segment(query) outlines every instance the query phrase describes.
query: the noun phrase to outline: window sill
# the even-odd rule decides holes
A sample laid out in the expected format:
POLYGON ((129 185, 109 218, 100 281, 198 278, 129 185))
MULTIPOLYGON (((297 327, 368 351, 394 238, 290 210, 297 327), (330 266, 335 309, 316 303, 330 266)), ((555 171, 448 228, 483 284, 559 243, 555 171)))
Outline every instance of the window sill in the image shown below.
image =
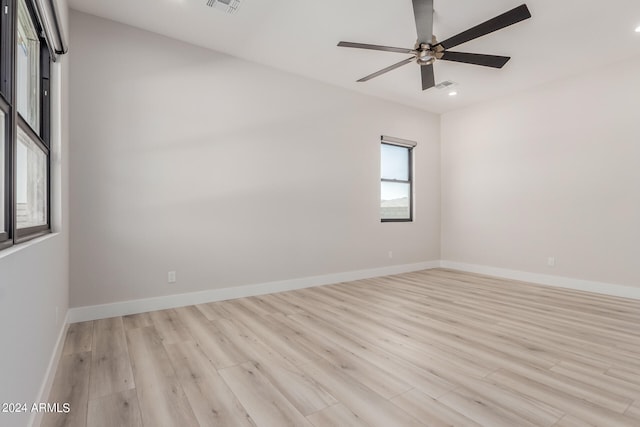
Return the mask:
POLYGON ((11 256, 16 253, 20 252, 33 246, 48 240, 55 238, 62 233, 56 232, 52 232, 46 234, 21 243, 18 243, 4 250, 0 251, 0 260, 11 256))

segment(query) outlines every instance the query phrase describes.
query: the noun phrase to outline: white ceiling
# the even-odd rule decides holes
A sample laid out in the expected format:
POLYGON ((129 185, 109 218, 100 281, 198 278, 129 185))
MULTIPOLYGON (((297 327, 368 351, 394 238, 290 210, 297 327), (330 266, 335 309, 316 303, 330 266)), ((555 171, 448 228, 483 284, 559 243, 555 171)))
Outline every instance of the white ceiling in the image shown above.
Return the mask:
MULTIPOLYGON (((421 91, 418 65, 413 63, 365 83, 355 83, 357 79, 408 57, 402 54, 335 47, 340 40, 411 48, 417 39, 411 0, 242 0, 239 11, 232 15, 207 7, 206 0, 69 0, 73 9, 107 18, 177 39, 367 94, 427 110, 441 113, 498 97, 640 54, 640 33, 633 32, 640 24, 640 0, 526 0, 533 18, 457 47, 452 50, 511 56, 511 61, 501 70, 442 61, 435 64, 436 82, 451 80, 459 84, 459 95, 451 98, 445 90, 421 91)), ((442 40, 521 4, 524 0, 435 0, 434 34, 442 40)))

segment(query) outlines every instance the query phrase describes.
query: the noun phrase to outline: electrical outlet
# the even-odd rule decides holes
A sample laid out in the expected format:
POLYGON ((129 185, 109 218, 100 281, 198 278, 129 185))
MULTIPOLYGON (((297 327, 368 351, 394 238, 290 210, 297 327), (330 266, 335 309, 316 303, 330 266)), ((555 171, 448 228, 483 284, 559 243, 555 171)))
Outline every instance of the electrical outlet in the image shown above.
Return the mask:
POLYGON ((391 259, 393 258, 393 251, 388 251, 388 258, 391 259))
POLYGON ((176 271, 169 271, 168 274, 168 283, 173 284, 171 283, 176 283, 177 280, 176 275, 176 271))
POLYGON ((550 267, 555 267, 556 263, 556 261, 555 257, 548 257, 547 264, 550 267))

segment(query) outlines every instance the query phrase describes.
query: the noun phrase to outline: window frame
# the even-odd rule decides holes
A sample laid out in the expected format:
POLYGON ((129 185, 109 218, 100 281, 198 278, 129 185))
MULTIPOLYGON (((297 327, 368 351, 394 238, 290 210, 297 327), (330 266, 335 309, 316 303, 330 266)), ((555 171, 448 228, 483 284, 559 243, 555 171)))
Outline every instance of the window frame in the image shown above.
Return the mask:
MULTIPOLYGON (((50 150, 38 136, 24 119, 18 114, 18 126, 16 129, 16 133, 14 150, 17 152, 17 147, 18 141, 17 137, 18 129, 22 130, 28 138, 32 140, 37 147, 45 154, 46 160, 46 181, 45 185, 46 191, 46 200, 45 198, 46 213, 45 218, 46 224, 22 228, 17 228, 17 215, 15 221, 15 242, 19 243, 50 232, 50 201, 51 197, 50 178, 50 150)), ((14 202, 15 208, 17 212, 17 203, 14 202)))
POLYGON ((0 109, 6 114, 5 133, 5 171, 4 175, 5 201, 5 231, 0 233, 0 250, 24 242, 51 232, 51 101, 50 91, 51 55, 50 46, 37 13, 37 7, 33 0, 24 0, 28 11, 28 15, 36 31, 40 43, 39 62, 39 127, 35 130, 17 110, 17 62, 18 0, 0 0, 0 109), (16 197, 18 130, 20 128, 44 155, 46 164, 45 185, 46 196, 44 202, 46 210, 46 224, 18 229, 16 197))
POLYGON ((0 110, 5 114, 4 133, 4 174, 3 178, 4 192, 4 200, 0 201, 0 206, 4 211, 4 224, 0 224, 0 249, 11 245, 12 215, 12 171, 12 161, 11 132, 10 119, 11 109, 9 105, 0 93, 0 110))
MULTIPOLYGON (((18 43, 20 30, 20 3, 24 3, 29 21, 27 24, 34 32, 39 44, 39 51, 34 57, 38 62, 37 66, 38 74, 35 79, 32 79, 31 72, 31 67, 27 67, 26 80, 28 89, 32 89, 31 84, 37 85, 37 95, 32 100, 30 91, 31 90, 27 90, 26 96, 26 100, 27 111, 23 111, 30 117, 23 116, 20 112, 19 97, 19 87, 21 74, 18 71, 18 62, 19 49, 16 49, 13 58, 15 62, 15 81, 14 86, 16 90, 15 106, 18 113, 38 135, 42 135, 42 95, 43 91, 42 84, 43 59, 42 54, 42 44, 46 42, 43 35, 44 33, 35 12, 34 6, 31 0, 16 0, 15 6, 16 10, 15 41, 16 48, 18 43), (37 125, 35 128, 30 122, 32 109, 31 100, 37 102, 37 115, 36 119, 37 125)), ((27 65, 32 65, 28 60, 27 65)), ((26 41, 30 40, 29 36, 26 41)), ((29 49, 28 53, 32 53, 29 49)))
MULTIPOLYGON (((413 222, 414 216, 414 212, 413 175, 413 161, 414 155, 413 151, 417 144, 416 142, 404 139, 382 135, 380 143, 380 150, 383 145, 387 145, 407 149, 408 173, 408 180, 403 180, 383 178, 380 174, 380 185, 385 182, 390 183, 400 183, 409 185, 409 216, 405 218, 380 218, 381 223, 402 222, 413 222)), ((380 160, 380 165, 382 165, 382 154, 380 160)))
POLYGON ((13 220, 14 216, 13 199, 13 165, 13 138, 14 134, 13 127, 15 120, 12 107, 13 93, 13 69, 14 41, 13 30, 15 26, 14 19, 14 13, 4 13, 7 7, 11 12, 16 0, 2 0, 0 11, 0 106, 5 114, 5 142, 4 146, 5 152, 4 177, 4 199, 3 208, 5 213, 4 218, 4 230, 0 235, 0 250, 13 245, 13 220))
POLYGON ((10 102, 13 98, 13 68, 14 36, 13 28, 15 27, 14 20, 14 13, 3 13, 6 8, 12 11, 14 8, 15 0, 2 0, 0 14, 0 59, 1 63, 0 70, 0 94, 3 95, 5 101, 10 102))

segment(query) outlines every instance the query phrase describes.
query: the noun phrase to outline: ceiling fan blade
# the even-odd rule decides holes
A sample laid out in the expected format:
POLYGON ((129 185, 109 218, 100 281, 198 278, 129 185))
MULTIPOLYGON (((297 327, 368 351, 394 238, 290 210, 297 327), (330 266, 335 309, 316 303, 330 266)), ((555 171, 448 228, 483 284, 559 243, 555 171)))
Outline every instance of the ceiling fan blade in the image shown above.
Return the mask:
POLYGON ((450 61, 497 68, 502 68, 510 59, 510 57, 469 53, 459 52, 445 51, 440 59, 450 61))
POLYGON ((507 12, 478 25, 472 28, 450 38, 439 43, 444 49, 448 49, 499 30, 529 18, 532 16, 525 3, 507 12))
POLYGON ((402 61, 385 68, 381 70, 364 77, 356 81, 359 82, 365 82, 369 80, 379 76, 383 74, 398 68, 411 62, 415 59, 415 57, 411 57, 402 61))
POLYGON ((430 44, 433 36, 433 0, 413 0, 413 6, 417 32, 418 40, 419 43, 426 43, 430 44))
POLYGON ((384 46, 368 44, 356 43, 340 41, 337 46, 341 47, 345 47, 366 49, 391 52, 402 53, 410 54, 414 52, 413 49, 401 48, 384 46))
POLYGON ((420 66, 421 71, 422 83, 422 89, 423 91, 435 86, 435 82, 434 69, 433 64, 428 65, 424 65, 420 66))

